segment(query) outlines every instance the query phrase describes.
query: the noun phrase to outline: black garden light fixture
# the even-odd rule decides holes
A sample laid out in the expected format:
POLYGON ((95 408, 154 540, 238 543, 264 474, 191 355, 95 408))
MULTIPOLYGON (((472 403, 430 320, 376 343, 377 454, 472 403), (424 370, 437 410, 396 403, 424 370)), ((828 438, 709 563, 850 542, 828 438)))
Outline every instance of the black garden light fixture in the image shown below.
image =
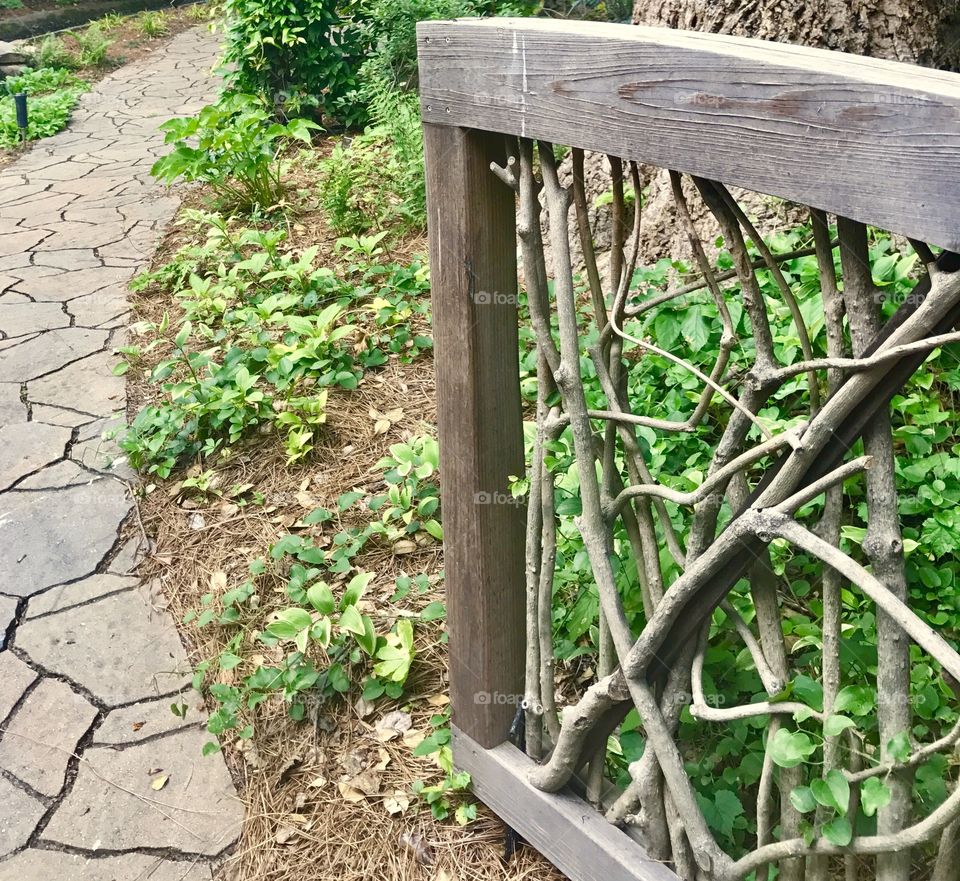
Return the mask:
POLYGON ((17 125, 23 142, 27 142, 28 115, 27 102, 27 98, 26 94, 21 92, 13 96, 15 105, 17 125))

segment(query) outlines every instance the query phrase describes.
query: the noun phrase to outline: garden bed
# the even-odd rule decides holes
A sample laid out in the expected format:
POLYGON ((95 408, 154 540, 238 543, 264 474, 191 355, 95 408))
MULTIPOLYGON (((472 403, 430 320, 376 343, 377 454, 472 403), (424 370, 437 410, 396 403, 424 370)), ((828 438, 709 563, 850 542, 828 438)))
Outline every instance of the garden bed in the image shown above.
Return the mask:
POLYGON ((172 12, 179 8, 193 4, 198 0, 93 0, 89 2, 65 3, 58 0, 23 0, 23 8, 13 8, 6 6, 0 9, 0 40, 9 41, 31 38, 45 34, 78 27, 110 14, 130 15, 147 10, 166 10, 172 12))
MULTIPOLYGON (((443 797, 450 815, 434 820, 428 792, 417 795, 413 788, 442 786, 448 775, 437 765, 438 751, 415 755, 419 743, 446 739, 446 652, 443 619, 442 548, 437 541, 421 531, 407 540, 369 541, 350 560, 352 569, 374 574, 358 607, 382 629, 404 619, 414 623, 416 657, 400 698, 370 697, 356 683, 341 697, 306 700, 303 720, 293 720, 278 695, 257 706, 249 738, 232 729, 220 733, 224 753, 249 810, 242 839, 224 874, 229 879, 359 879, 393 877, 443 879, 552 879, 560 877, 534 852, 524 849, 510 863, 503 863, 504 827, 484 809, 464 828, 454 822, 455 809, 477 810, 469 796, 453 791, 443 797)), ((139 507, 143 527, 155 543, 138 574, 161 583, 195 665, 206 671, 206 686, 235 686, 257 661, 277 661, 276 649, 264 648, 251 660, 252 633, 272 612, 289 604, 285 563, 268 580, 257 579, 258 609, 242 612, 241 630, 209 621, 205 609, 222 610, 223 596, 250 577, 251 564, 291 534, 328 552, 378 516, 367 508, 368 500, 386 492, 384 459, 395 445, 435 433, 435 395, 432 357, 426 349, 418 354, 390 353, 383 365, 364 371, 355 389, 329 389, 326 418, 309 456, 290 464, 280 433, 266 428, 166 479, 146 475, 139 507), (244 661, 233 668, 216 670, 226 645, 244 661), (334 515, 316 524, 310 515, 321 508, 334 515)), ((315 246, 314 264, 346 278, 373 267, 417 265, 426 249, 422 233, 396 229, 364 255, 340 243, 315 195, 324 188, 315 158, 330 155, 328 142, 295 161, 287 176, 294 186, 287 212, 271 221, 238 220, 231 229, 284 230, 283 253, 298 255, 315 246)), ((208 227, 188 220, 194 210, 210 204, 208 191, 194 189, 154 260, 154 270, 174 264, 185 248, 202 246, 208 227)), ((178 286, 158 282, 135 296, 136 319, 157 324, 170 317, 164 337, 169 343, 182 325, 183 301, 173 295, 178 286)), ((135 363, 128 373, 129 418, 163 396, 145 377, 170 352, 162 345, 135 363)), ((367 308, 373 295, 361 298, 350 317, 362 339, 384 333, 367 308)), ((412 317, 414 332, 429 337, 428 315, 412 317)), ((204 703, 195 693, 185 698, 191 715, 204 703)), ((223 704, 212 702, 205 707, 216 716, 223 704)), ((343 588, 336 575, 331 580, 335 594, 343 588)))

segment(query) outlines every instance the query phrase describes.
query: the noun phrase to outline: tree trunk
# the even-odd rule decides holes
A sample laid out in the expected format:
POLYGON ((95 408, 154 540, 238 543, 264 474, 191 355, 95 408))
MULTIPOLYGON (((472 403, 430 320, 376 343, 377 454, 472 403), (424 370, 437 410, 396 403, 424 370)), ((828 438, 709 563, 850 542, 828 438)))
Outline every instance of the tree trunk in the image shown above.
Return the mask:
POLYGON ((948 69, 960 68, 960 2, 956 0, 634 0, 633 23, 745 36, 795 43, 948 69))

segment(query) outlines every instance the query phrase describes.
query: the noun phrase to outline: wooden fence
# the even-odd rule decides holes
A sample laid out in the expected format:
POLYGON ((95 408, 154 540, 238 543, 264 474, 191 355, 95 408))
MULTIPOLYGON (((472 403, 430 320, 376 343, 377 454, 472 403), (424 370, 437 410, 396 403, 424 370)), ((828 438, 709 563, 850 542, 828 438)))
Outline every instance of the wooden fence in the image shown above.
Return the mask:
POLYGON ((438 391, 455 761, 472 774, 477 795, 571 878, 669 880, 677 877, 575 794, 541 793, 526 780, 532 762, 506 740, 524 685, 524 510, 519 505, 494 503, 507 498, 510 477, 524 472, 518 361, 515 195, 490 172, 491 163, 506 162, 508 137, 538 139, 677 170, 812 206, 954 251, 960 250, 960 77, 910 66, 761 41, 628 26, 527 19, 422 22, 418 28, 422 114, 424 125, 438 391))

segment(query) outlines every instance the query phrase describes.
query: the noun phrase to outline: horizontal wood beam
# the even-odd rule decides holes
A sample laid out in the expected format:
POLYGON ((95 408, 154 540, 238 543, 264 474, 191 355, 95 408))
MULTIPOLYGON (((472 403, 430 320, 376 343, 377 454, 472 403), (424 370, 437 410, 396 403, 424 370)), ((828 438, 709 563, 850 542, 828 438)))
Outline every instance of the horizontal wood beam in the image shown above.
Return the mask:
POLYGON ((534 788, 526 779, 534 762, 508 741, 492 749, 484 749, 455 726, 451 729, 455 766, 472 774, 474 794, 569 878, 579 881, 678 881, 678 876, 661 863, 652 860, 641 846, 624 832, 607 822, 596 809, 579 797, 565 792, 549 794, 534 788))
POLYGON ((424 22, 418 25, 422 114, 426 122, 499 132, 594 150, 694 174, 820 208, 954 250, 960 250, 960 75, 846 54, 749 39, 635 26, 536 19, 486 19, 424 22))

